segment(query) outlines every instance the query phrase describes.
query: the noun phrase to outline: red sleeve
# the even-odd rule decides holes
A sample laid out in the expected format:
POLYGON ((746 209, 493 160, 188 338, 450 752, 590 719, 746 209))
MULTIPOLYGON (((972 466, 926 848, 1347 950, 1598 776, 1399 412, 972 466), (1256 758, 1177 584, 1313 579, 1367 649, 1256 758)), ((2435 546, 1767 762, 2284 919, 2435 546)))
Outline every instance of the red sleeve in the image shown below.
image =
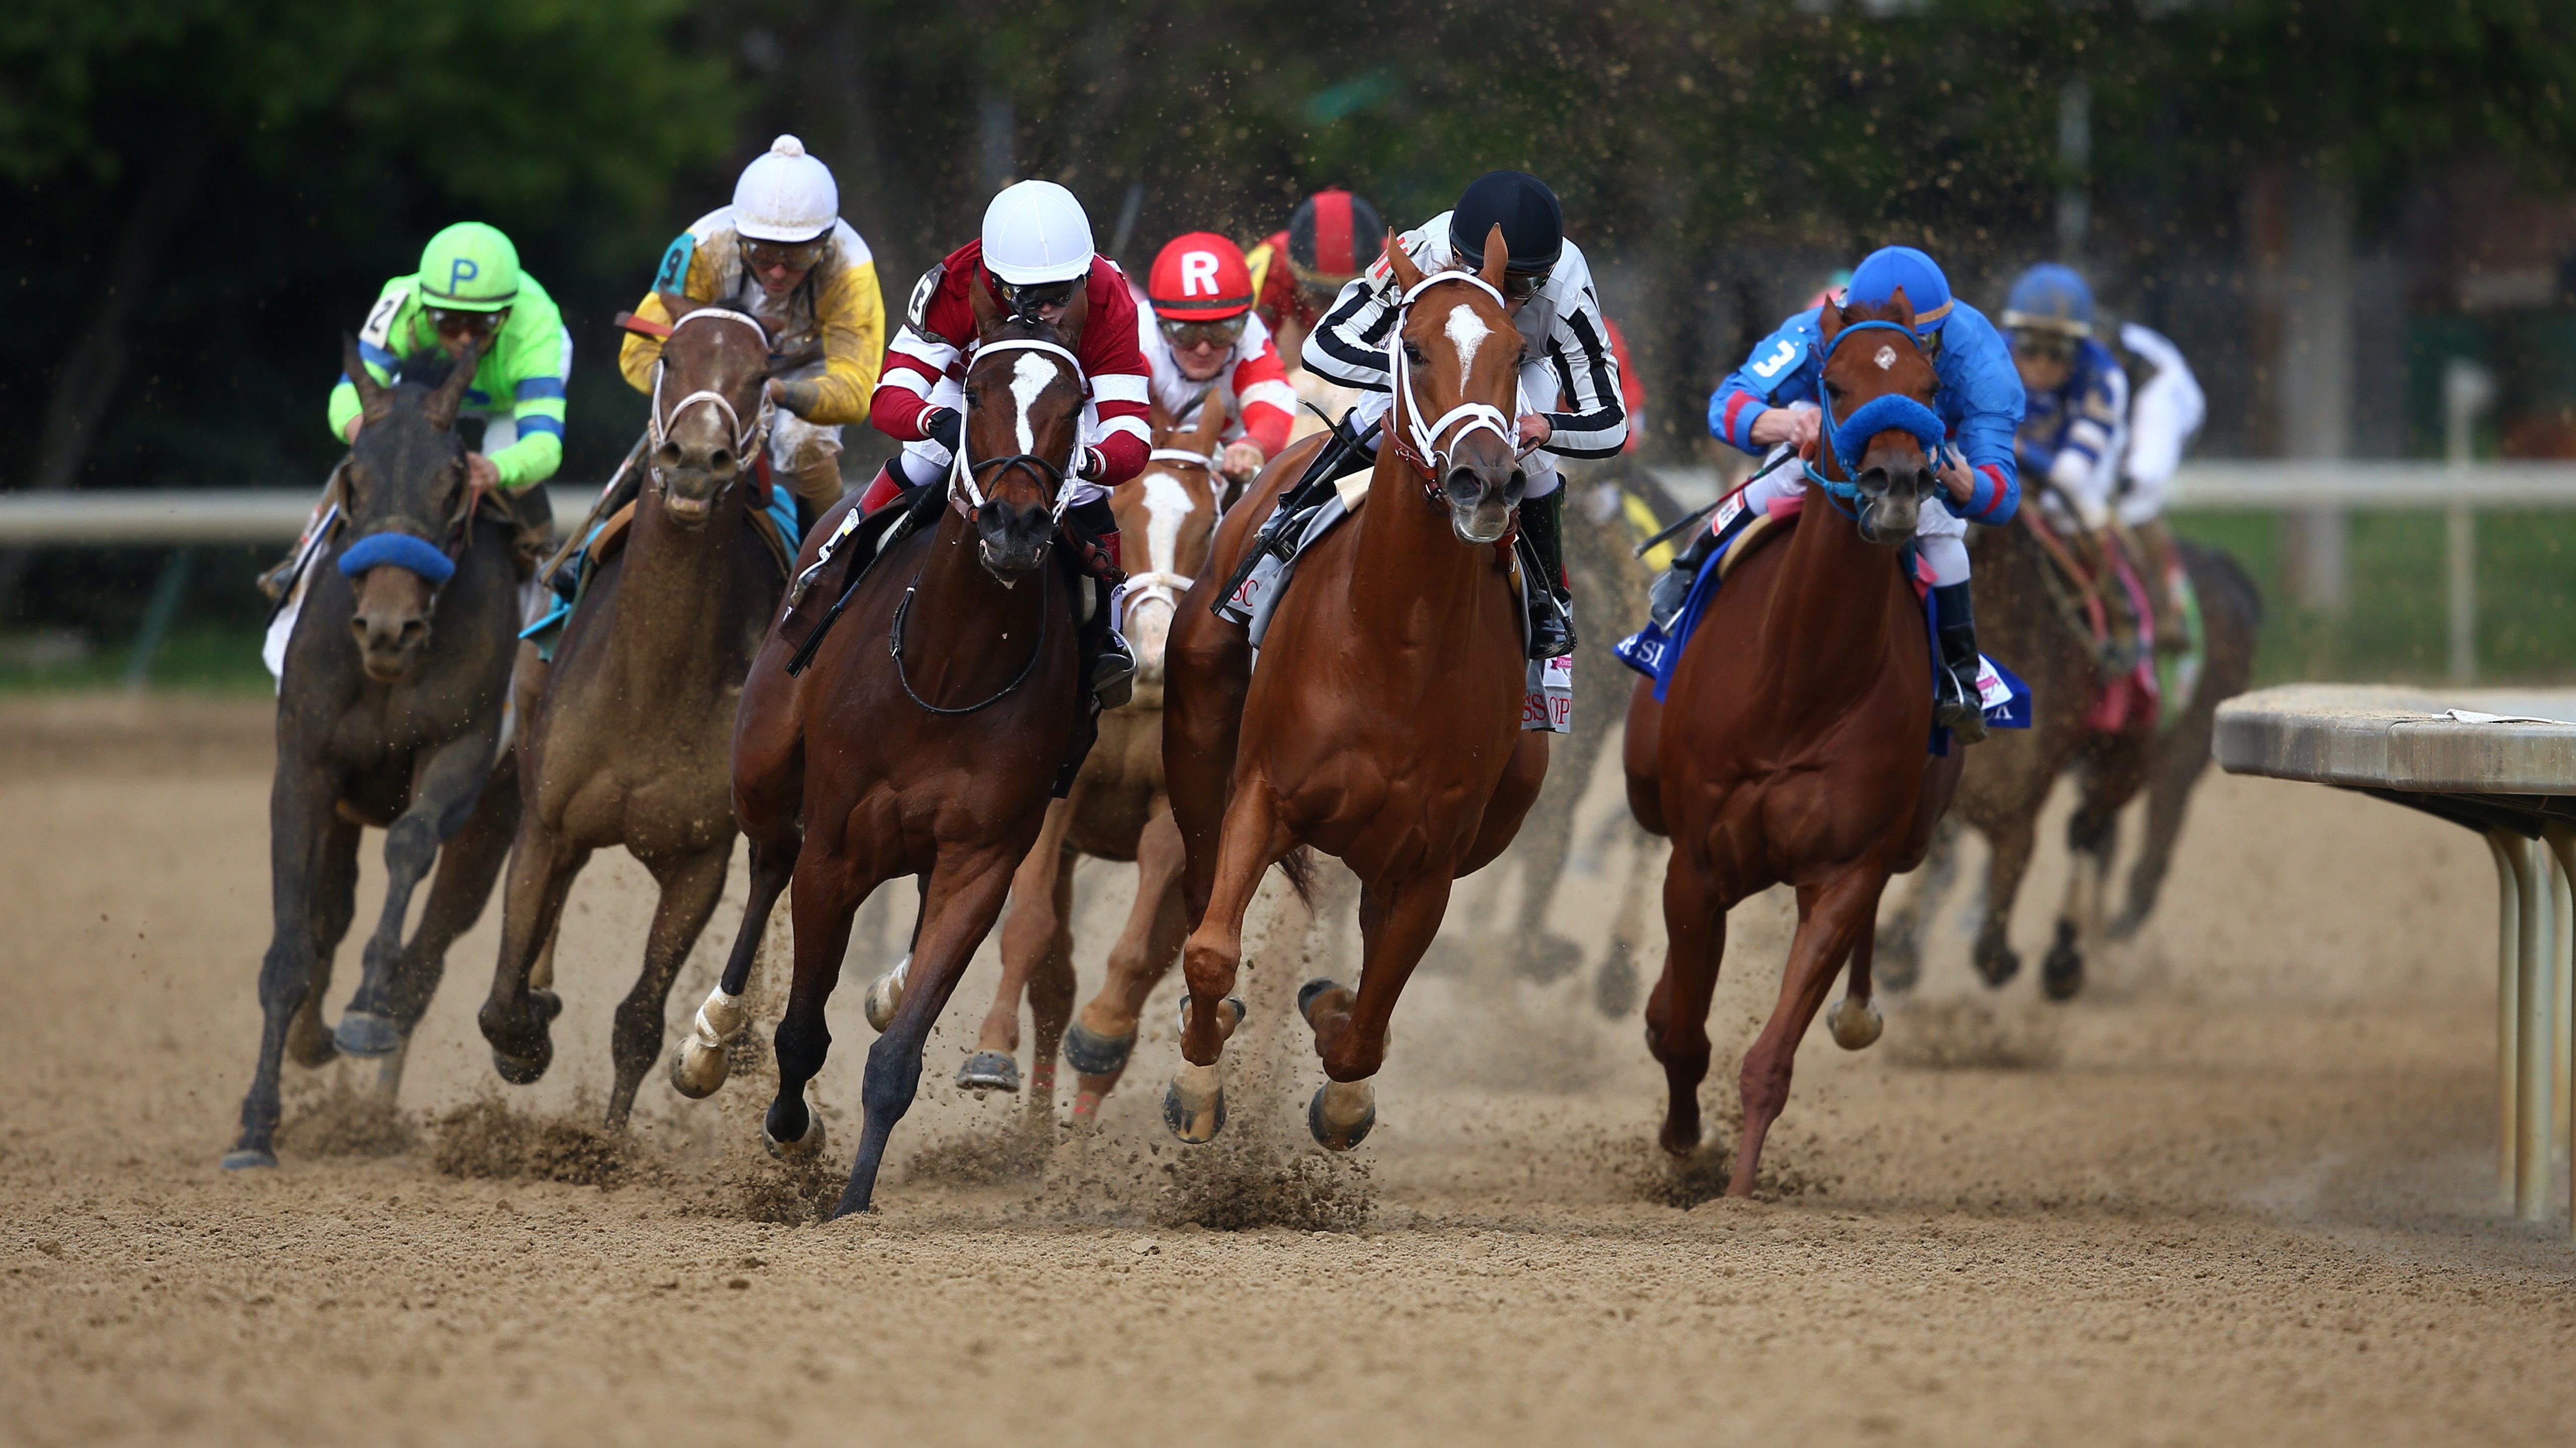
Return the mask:
POLYGON ((975 330, 967 289, 980 262, 980 244, 970 243, 944 260, 936 288, 925 298, 916 293, 888 343, 879 383, 871 398, 869 423, 890 438, 905 442, 923 440, 919 422, 935 384, 963 360, 965 346, 975 330))
POLYGON ((1087 285, 1089 308, 1077 354, 1090 386, 1101 430, 1092 443, 1102 454, 1104 470, 1096 482, 1110 487, 1140 474, 1150 455, 1150 368, 1138 342, 1139 317, 1123 273, 1104 257, 1096 259, 1087 285))
POLYGON ((1295 418, 1294 391, 1288 383, 1284 364, 1272 342, 1264 338, 1259 352, 1236 363, 1230 383, 1241 410, 1241 419, 1246 437, 1262 450, 1265 457, 1274 457, 1286 446, 1295 418))

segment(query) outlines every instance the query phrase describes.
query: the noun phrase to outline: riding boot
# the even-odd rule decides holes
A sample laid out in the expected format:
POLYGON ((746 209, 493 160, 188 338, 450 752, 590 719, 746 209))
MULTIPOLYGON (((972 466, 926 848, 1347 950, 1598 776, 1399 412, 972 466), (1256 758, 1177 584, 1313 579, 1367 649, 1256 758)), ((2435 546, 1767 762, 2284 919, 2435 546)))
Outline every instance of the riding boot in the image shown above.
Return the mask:
POLYGON ((1669 631, 1679 616, 1703 566, 1720 552, 1760 513, 1756 508, 1742 507, 1725 522, 1723 529, 1703 528, 1696 531, 1690 544, 1675 556, 1669 568, 1655 579, 1650 589, 1649 612, 1654 625, 1669 631))
POLYGON ((1290 523, 1303 511, 1322 500, 1324 493, 1336 480, 1375 465, 1374 445, 1357 429, 1347 414, 1334 428, 1298 480, 1279 495, 1271 512, 1258 529, 1253 542, 1218 596, 1217 613, 1240 623, 1250 621, 1250 611, 1238 601, 1245 584, 1264 564, 1265 557, 1277 560, 1268 566, 1274 571, 1287 561, 1296 544, 1297 533, 1290 523))
POLYGON ((1121 707, 1130 701, 1136 665, 1130 646, 1111 622, 1109 603, 1115 580, 1123 580, 1121 537, 1115 514, 1104 498, 1070 508, 1066 521, 1080 553, 1079 570, 1086 576, 1091 593, 1089 614, 1080 631, 1081 654, 1089 687, 1103 711, 1121 707))
POLYGON ((1948 730, 1964 745, 1983 741, 1988 736, 1977 682, 1980 666, 1969 583, 1934 587, 1932 597, 1937 616, 1941 666, 1935 680, 1934 726, 1948 730))
POLYGON ((1542 498, 1525 500, 1520 506, 1520 531, 1537 566, 1538 577, 1528 580, 1527 597, 1530 659, 1548 659, 1573 653, 1576 643, 1571 616, 1571 598, 1564 569, 1561 515, 1563 496, 1561 489, 1542 498))

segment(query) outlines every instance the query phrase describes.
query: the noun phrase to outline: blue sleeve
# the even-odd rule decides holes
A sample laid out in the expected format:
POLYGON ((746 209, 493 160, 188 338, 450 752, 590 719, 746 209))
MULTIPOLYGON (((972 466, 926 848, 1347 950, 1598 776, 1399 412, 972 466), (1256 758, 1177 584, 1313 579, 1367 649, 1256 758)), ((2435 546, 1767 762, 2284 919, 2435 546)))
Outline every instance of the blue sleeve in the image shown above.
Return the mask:
POLYGON ((1793 316, 1754 349, 1742 366, 1723 380, 1710 397, 1708 423, 1712 435, 1747 453, 1758 451, 1750 436, 1751 424, 1765 409, 1795 401, 1813 401, 1817 392, 1812 343, 1816 333, 1816 311, 1810 310, 1793 316))
POLYGON ((1968 502, 1955 509, 1970 521, 1991 525, 2007 524, 2016 513, 2021 496, 2014 440, 2027 400, 2018 376, 1998 332, 1963 306, 1945 329, 1944 344, 1955 364, 1950 380, 1945 381, 1942 412, 1951 424, 1952 442, 1976 476, 1976 486, 1968 502))

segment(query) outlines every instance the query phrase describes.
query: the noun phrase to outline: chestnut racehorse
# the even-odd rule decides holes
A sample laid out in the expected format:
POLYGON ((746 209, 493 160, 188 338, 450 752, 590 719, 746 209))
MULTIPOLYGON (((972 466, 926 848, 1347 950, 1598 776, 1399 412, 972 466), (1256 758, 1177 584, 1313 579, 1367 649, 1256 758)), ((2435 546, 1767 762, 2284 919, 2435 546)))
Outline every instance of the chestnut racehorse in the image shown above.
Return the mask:
POLYGON ((1195 925, 1183 951, 1189 990, 1181 1042, 1185 1063, 1166 1095, 1165 1120, 1184 1141, 1209 1141, 1225 1119, 1218 1058, 1242 1011, 1229 997, 1240 963, 1244 917, 1264 871, 1308 844, 1342 858, 1360 878, 1364 957, 1358 990, 1310 981, 1299 998, 1330 1081, 1309 1104, 1309 1130, 1330 1149, 1353 1147, 1375 1121, 1373 1087, 1397 996, 1440 925, 1453 880, 1487 863, 1509 843, 1546 773, 1545 735, 1521 732, 1526 676, 1519 606, 1500 557, 1527 481, 1512 444, 1522 343, 1500 295, 1507 253, 1499 226, 1489 235, 1481 269, 1423 275, 1398 247, 1387 252, 1403 307, 1389 340, 1395 398, 1363 508, 1307 551, 1271 619, 1258 672, 1243 630, 1208 611, 1279 490, 1302 472, 1311 448, 1289 449, 1227 520, 1211 567, 1183 602, 1171 636, 1164 767, 1188 856, 1185 888, 1195 925))
MULTIPOLYGON (((801 674, 786 673, 794 649, 774 624, 746 683, 734 741, 734 809, 751 846, 752 888, 736 949, 672 1070, 675 1084, 703 1096, 723 1080, 724 1042, 745 1023, 740 999, 772 904, 792 873, 795 947, 792 988, 774 1038, 780 1084, 763 1126, 772 1153, 799 1158, 820 1151, 824 1131, 802 1095, 830 1046, 823 1010, 837 980, 856 908, 879 885, 900 875, 926 876, 908 991, 867 1059, 860 1148, 835 1215, 867 1210, 888 1136, 917 1093, 924 1040, 972 954, 1000 915, 1014 869, 1030 850, 1089 704, 1077 657, 1078 586, 1057 547, 1086 388, 1074 351, 1087 311, 1080 290, 1059 326, 1027 326, 1004 316, 981 284, 972 293, 980 344, 965 379, 966 430, 937 526, 918 531, 880 556, 801 674)), ((852 497, 811 530, 797 572, 810 568, 852 497)))
POLYGON ((1665 969, 1646 1006, 1647 1042, 1669 1078, 1663 1148, 1687 1155, 1702 1137, 1696 1090, 1710 1063, 1706 1021, 1722 955, 1726 910, 1778 882, 1795 887, 1800 915, 1778 1003, 1742 1065, 1743 1127, 1728 1194, 1751 1194, 1764 1136, 1786 1101, 1795 1051, 1843 962, 1852 961, 1850 993, 1832 1021, 1837 1042, 1856 1050, 1877 1038, 1880 1020, 1868 1000, 1870 929, 1887 879, 1918 862, 1956 780, 1962 749, 1927 759, 1932 697, 1926 618, 1893 550, 1910 539, 1931 489, 1942 428, 1931 407, 1938 379, 1913 339, 1912 312, 1900 290, 1888 305, 1822 309, 1826 422, 1799 524, 1785 543, 1751 554, 1716 593, 1659 705, 1647 680, 1633 692, 1624 755, 1632 810, 1645 828, 1673 839, 1662 896, 1669 944, 1665 969))
POLYGON ((1038 842, 1018 869, 1001 941, 1002 980, 958 1083, 972 1088, 1018 1090, 1016 1053, 1022 995, 1028 995, 1034 1029, 1028 1108, 1032 1121, 1051 1117, 1058 1045, 1081 1078, 1072 1113, 1077 1124, 1089 1123, 1125 1068, 1145 998, 1177 959, 1185 927, 1180 887, 1183 854, 1164 780, 1162 734, 1166 644, 1180 596, 1205 570, 1219 513, 1212 461, 1228 418, 1221 397, 1209 395, 1197 428, 1183 434, 1160 417, 1147 470, 1114 490, 1111 500, 1132 567, 1124 592, 1124 629, 1138 661, 1130 703, 1100 716, 1098 740, 1065 798, 1050 805, 1038 842), (1137 863, 1137 888, 1124 929, 1107 957, 1107 978, 1066 1035, 1075 995, 1071 880, 1078 855, 1137 863))

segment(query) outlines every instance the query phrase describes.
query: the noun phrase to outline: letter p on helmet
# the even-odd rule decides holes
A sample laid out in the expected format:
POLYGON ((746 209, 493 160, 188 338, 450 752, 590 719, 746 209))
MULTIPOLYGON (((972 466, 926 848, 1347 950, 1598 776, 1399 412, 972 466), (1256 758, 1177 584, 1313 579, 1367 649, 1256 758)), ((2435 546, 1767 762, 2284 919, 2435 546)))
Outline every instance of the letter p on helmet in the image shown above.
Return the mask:
POLYGON ((479 264, 470 258, 457 257, 452 260, 450 283, 447 289, 450 296, 460 295, 464 284, 479 277, 479 264))

